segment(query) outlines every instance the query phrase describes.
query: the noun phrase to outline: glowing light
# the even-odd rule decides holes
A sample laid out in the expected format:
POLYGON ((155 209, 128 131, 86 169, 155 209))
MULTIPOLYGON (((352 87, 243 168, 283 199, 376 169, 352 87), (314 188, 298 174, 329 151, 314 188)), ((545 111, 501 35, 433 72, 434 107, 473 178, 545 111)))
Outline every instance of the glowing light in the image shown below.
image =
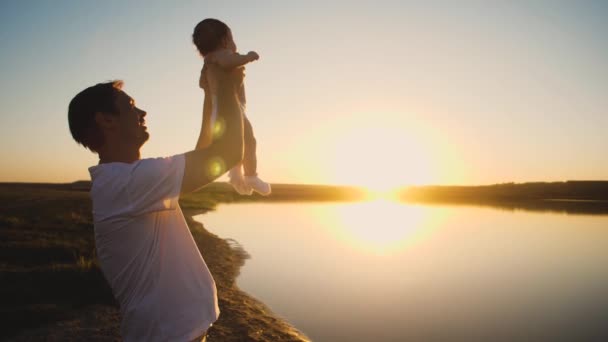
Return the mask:
POLYGON ((321 213, 320 221, 339 239, 356 248, 366 252, 381 255, 385 255, 402 251, 430 237, 445 219, 446 214, 421 206, 417 206, 380 199, 376 200, 337 206, 329 211, 321 213))
POLYGON ((399 188, 395 188, 387 190, 373 189, 366 189, 366 194, 367 200, 375 201, 377 200, 394 201, 398 201, 399 199, 399 193, 401 189, 399 188))
POLYGON ((425 145, 422 140, 413 133, 398 127, 392 127, 387 124, 377 123, 362 127, 356 127, 334 139, 332 145, 334 152, 329 162, 330 168, 334 173, 334 183, 358 185, 366 187, 374 194, 388 194, 396 188, 404 185, 432 183, 437 177, 429 146, 425 145))
POLYGON ((214 178, 218 177, 223 174, 226 170, 226 168, 225 163, 223 159, 219 157, 214 157, 216 158, 211 158, 208 163, 207 171, 210 178, 214 178))
POLYGON ((212 131, 213 138, 216 139, 220 137, 224 134, 225 130, 225 121, 222 117, 218 117, 213 126, 212 131))

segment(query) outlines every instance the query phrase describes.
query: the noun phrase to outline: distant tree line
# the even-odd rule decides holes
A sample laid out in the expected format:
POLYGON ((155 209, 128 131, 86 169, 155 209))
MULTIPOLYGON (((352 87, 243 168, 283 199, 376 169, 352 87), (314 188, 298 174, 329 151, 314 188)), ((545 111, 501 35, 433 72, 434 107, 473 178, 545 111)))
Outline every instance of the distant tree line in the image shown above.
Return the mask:
POLYGON ((536 200, 569 200, 592 201, 608 201, 608 181, 567 181, 560 182, 508 183, 480 186, 422 186, 406 188, 400 192, 400 196, 403 200, 426 201, 509 201, 536 200))

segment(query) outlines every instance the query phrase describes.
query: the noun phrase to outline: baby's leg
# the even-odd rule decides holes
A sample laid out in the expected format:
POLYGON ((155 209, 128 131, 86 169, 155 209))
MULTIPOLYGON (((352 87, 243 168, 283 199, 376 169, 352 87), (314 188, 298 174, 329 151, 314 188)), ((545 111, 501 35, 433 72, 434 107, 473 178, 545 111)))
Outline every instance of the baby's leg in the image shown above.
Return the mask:
POLYGON ((252 125, 246 116, 243 117, 244 131, 244 144, 243 167, 245 176, 257 176, 257 168, 256 145, 257 143, 253 133, 252 125))
POLYGON ((229 170, 228 174, 229 178, 229 182, 239 194, 244 195, 251 195, 253 190, 251 186, 245 181, 243 174, 243 160, 237 164, 231 169, 229 170))
POLYGON ((271 185, 258 178, 257 173, 256 141, 251 124, 245 115, 243 119, 244 127, 244 149, 243 166, 245 177, 245 183, 249 185, 253 190, 265 196, 269 195, 271 192, 271 185))

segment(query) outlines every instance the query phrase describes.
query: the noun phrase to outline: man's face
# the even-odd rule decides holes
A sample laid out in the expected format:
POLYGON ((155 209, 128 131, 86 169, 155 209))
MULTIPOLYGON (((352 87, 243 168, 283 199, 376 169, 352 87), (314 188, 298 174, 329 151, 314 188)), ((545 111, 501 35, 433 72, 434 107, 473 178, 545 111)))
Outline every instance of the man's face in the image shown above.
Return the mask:
POLYGON ((149 138, 149 134, 145 125, 145 120, 146 112, 136 107, 134 99, 133 99, 124 92, 120 91, 115 101, 119 111, 118 122, 119 131, 118 132, 119 138, 128 144, 132 144, 138 148, 142 146, 149 138))

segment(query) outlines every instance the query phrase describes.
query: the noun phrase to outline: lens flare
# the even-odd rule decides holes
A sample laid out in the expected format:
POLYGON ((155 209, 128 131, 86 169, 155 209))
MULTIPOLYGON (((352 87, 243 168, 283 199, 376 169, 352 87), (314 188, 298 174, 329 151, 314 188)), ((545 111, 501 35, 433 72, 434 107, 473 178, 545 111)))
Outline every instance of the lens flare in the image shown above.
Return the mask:
POLYGON ((218 177, 223 174, 226 170, 226 168, 225 163, 223 159, 219 157, 214 157, 209 160, 207 169, 208 175, 210 178, 214 178, 218 177))
POLYGON ((224 134, 226 126, 225 121, 222 117, 218 117, 213 126, 212 131, 213 138, 216 139, 220 138, 224 134))

